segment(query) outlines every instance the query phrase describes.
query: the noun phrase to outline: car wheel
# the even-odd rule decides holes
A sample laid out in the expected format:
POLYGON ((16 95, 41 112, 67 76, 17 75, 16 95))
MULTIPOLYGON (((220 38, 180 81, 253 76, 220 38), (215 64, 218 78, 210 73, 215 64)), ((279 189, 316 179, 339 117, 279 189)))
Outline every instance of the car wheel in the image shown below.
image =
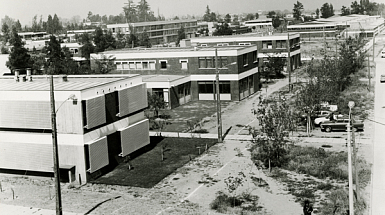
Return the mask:
POLYGON ((332 130, 332 128, 330 127, 326 127, 325 130, 327 132, 331 132, 332 130))

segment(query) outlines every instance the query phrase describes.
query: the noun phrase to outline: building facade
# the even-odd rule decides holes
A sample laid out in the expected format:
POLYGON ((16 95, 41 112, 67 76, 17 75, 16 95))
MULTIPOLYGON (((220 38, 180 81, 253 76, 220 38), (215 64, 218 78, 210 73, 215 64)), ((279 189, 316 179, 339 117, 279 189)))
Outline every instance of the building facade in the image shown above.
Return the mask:
MULTIPOLYGON (((168 88, 157 89, 162 91, 168 90, 169 102, 178 102, 174 106, 179 105, 178 101, 186 96, 191 100, 214 100, 215 96, 215 82, 216 78, 215 59, 215 49, 217 49, 220 87, 220 100, 238 101, 243 99, 259 90, 258 55, 256 46, 242 47, 238 47, 205 47, 165 48, 137 49, 138 50, 129 49, 108 51, 98 54, 92 54, 90 59, 97 59, 105 55, 115 58, 114 62, 116 66, 115 73, 126 74, 188 76, 189 82, 185 81, 179 85, 168 88)), ((152 82, 159 80, 158 84, 169 81, 161 78, 153 78, 152 82)), ((95 68, 95 62, 91 60, 91 68, 95 68)), ((171 82, 175 78, 169 76, 171 82)), ((149 80, 143 79, 147 84, 149 80)))
POLYGON ((113 24, 107 25, 107 29, 112 31, 115 35, 118 31, 124 34, 130 34, 131 30, 136 34, 139 35, 145 31, 148 35, 152 44, 160 44, 173 42, 177 41, 178 31, 183 25, 187 38, 188 36, 189 38, 197 32, 198 28, 197 24, 197 20, 173 20, 169 21, 163 21, 145 22, 131 23, 117 24, 113 24))
MULTIPOLYGON (((55 76, 54 87, 58 148, 61 179, 68 182, 77 181, 82 184, 110 169, 117 165, 124 157, 149 144, 149 123, 144 114, 144 110, 147 106, 147 99, 146 88, 140 75, 110 75, 98 76, 55 76)), ((0 171, 15 171, 20 174, 33 173, 47 175, 53 175, 53 152, 50 97, 50 81, 46 76, 19 76, 19 81, 15 81, 12 77, 0 79, 0 143, 0 171)))
POLYGON ((268 60, 269 57, 276 57, 287 58, 289 54, 287 44, 289 40, 290 44, 290 48, 291 68, 295 69, 299 67, 301 63, 300 38, 300 35, 295 33, 288 34, 276 34, 272 35, 262 36, 258 34, 250 34, 227 36, 192 38, 190 40, 192 46, 200 47, 217 46, 257 46, 259 67, 262 67, 264 62, 268 60))

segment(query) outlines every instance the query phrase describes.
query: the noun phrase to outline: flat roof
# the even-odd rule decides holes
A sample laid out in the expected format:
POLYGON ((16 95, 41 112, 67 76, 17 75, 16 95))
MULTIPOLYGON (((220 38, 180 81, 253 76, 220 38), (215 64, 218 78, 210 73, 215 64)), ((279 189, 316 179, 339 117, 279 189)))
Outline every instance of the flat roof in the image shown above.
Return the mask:
MULTIPOLYGON (((62 81, 63 75, 54 75, 54 91, 79 91, 99 86, 117 81, 140 76, 139 74, 127 74, 123 75, 118 74, 118 75, 67 75, 67 81, 62 81)), ((0 77, 0 91, 50 91, 50 85, 49 76, 43 75, 32 76, 32 81, 21 81, 17 82, 14 80, 14 76, 0 77)))
POLYGON ((184 78, 188 77, 189 76, 177 75, 143 75, 142 77, 142 81, 145 82, 170 82, 178 80, 184 78))
POLYGON ((236 46, 219 46, 217 47, 201 47, 197 48, 193 47, 166 47, 146 48, 133 48, 135 49, 129 48, 125 48, 117 50, 104 51, 103 54, 127 53, 144 53, 163 52, 161 53, 168 52, 185 52, 206 51, 213 51, 216 49, 219 51, 235 50, 239 50, 248 48, 249 46, 248 47, 236 46))
MULTIPOLYGON (((129 23, 113 24, 109 24, 108 23, 107 28, 112 27, 122 27, 126 26, 128 27, 130 25, 134 27, 140 26, 155 25, 169 24, 174 23, 194 22, 197 22, 197 20, 193 19, 183 19, 181 20, 173 20, 161 21, 143 22, 129 23)), ((156 29, 159 30, 165 30, 163 29, 156 29)))

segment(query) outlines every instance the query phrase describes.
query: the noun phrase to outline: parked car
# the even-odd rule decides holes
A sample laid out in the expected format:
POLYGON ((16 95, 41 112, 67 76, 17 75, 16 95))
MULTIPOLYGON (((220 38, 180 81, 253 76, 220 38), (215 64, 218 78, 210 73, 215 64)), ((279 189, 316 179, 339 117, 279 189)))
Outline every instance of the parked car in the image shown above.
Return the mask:
MULTIPOLYGON (((314 119, 322 117, 326 117, 326 116, 330 115, 331 111, 326 110, 322 110, 320 111, 315 111, 315 112, 311 114, 310 119, 311 117, 311 121, 314 121, 314 119)), ((301 119, 306 121, 307 119, 307 114, 305 113, 306 114, 301 114, 301 119)))
MULTIPOLYGON (((324 122, 320 125, 321 131, 332 132, 330 131, 337 130, 347 130, 347 124, 349 121, 349 119, 336 119, 338 120, 333 120, 324 122)), ((362 121, 354 120, 352 120, 352 127, 354 131, 362 130, 364 129, 364 125, 362 121)))
POLYGON ((385 75, 381 75, 380 78, 380 83, 384 83, 385 81, 385 75))

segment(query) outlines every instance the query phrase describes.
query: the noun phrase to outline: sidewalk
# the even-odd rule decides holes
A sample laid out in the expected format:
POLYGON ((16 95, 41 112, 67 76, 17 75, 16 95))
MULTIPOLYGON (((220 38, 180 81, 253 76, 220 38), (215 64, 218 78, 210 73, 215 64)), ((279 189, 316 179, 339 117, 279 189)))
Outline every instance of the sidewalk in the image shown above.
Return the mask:
MULTIPOLYGON (((29 207, 18 206, 14 205, 10 205, 2 204, 0 202, 0 215, 33 215, 55 215, 56 213, 56 211, 54 210, 44 209, 29 207)), ((63 212, 63 215, 80 215, 77 213, 63 212)))

